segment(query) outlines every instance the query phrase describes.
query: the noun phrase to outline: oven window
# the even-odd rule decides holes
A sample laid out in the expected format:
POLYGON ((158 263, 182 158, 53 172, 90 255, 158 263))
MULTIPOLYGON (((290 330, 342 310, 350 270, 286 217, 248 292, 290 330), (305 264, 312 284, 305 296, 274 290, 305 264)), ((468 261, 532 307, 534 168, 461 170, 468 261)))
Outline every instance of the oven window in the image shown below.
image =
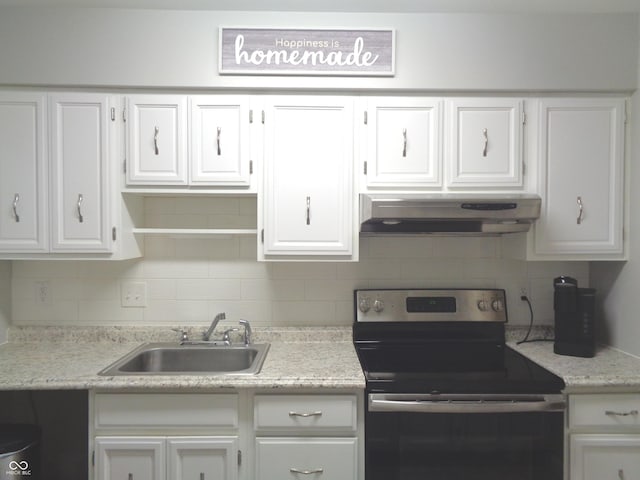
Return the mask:
POLYGON ((366 423, 366 480, 563 480, 563 412, 553 412, 469 414, 461 413, 452 414, 420 413, 368 412, 366 423))

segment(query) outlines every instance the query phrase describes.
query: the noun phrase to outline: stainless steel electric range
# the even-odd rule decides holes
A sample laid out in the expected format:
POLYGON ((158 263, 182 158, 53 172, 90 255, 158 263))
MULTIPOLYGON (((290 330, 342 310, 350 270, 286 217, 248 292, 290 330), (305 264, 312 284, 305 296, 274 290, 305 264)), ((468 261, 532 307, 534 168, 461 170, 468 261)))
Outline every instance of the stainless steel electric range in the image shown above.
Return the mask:
POLYGON ((414 290, 358 290, 354 292, 355 302, 354 343, 366 380, 365 458, 366 480, 563 480, 563 423, 565 404, 561 392, 565 385, 562 380, 505 345, 505 326, 507 315, 505 291, 496 289, 418 289, 414 290))

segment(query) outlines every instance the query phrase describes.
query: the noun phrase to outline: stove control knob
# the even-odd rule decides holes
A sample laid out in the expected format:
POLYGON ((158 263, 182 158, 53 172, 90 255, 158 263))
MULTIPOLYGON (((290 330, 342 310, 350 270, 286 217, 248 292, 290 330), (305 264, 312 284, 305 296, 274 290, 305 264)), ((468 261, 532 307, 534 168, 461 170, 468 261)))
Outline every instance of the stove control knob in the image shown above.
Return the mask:
POLYGON ((379 313, 383 311, 384 309, 384 303, 382 300, 376 299, 373 304, 373 308, 375 312, 379 313))
POLYGON ((503 301, 499 299, 495 299, 492 303, 492 308, 495 312, 499 312, 504 310, 504 305, 503 301))
POLYGON ((488 302, 485 300, 479 300, 477 304, 478 309, 483 312, 484 312, 488 311, 490 307, 488 302))
POLYGON ((370 301, 368 297, 362 297, 359 302, 359 310, 364 313, 366 313, 370 310, 371 306, 370 301))

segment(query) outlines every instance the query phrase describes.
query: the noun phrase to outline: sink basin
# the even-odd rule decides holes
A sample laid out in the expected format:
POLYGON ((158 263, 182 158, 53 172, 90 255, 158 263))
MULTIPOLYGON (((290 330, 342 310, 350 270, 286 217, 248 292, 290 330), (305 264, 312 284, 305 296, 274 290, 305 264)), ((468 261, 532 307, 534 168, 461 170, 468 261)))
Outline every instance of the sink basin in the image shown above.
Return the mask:
POLYGON ((149 343, 137 348, 97 374, 104 376, 137 375, 205 375, 209 374, 250 375, 256 374, 260 371, 270 344, 235 345, 229 346, 213 344, 207 344, 149 343))

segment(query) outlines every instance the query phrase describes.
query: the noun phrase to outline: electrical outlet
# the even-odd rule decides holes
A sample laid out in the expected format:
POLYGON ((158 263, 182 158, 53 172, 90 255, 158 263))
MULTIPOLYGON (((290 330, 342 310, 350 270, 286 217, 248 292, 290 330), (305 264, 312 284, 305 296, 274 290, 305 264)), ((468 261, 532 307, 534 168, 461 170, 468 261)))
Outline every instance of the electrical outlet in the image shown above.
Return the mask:
POLYGON ((36 305, 46 306, 51 304, 50 283, 48 280, 34 282, 34 287, 35 301, 36 305))
POLYGON ((122 307, 146 307, 146 282, 138 282, 128 281, 122 283, 121 290, 121 303, 122 307))

